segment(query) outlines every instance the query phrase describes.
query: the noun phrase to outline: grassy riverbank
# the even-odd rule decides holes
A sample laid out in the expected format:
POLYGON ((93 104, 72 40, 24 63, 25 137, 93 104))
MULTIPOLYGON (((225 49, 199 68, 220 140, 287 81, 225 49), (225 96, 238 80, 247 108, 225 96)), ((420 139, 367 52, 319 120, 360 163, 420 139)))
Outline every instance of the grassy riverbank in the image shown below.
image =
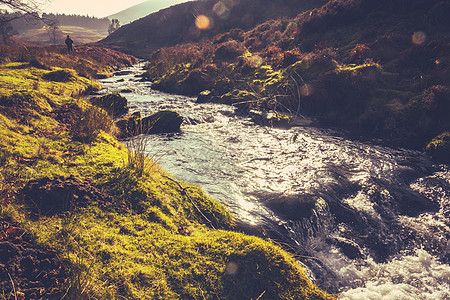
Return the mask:
POLYGON ((132 152, 114 137, 117 129, 105 111, 91 105, 82 95, 102 87, 92 79, 110 74, 115 68, 136 62, 133 58, 110 50, 86 47, 71 55, 65 54, 61 49, 31 48, 14 51, 4 47, 0 72, 0 299, 42 298, 47 299, 262 299, 332 299, 308 280, 294 257, 269 241, 232 231, 234 224, 233 219, 223 206, 207 196, 197 187, 178 181, 141 153, 132 152))

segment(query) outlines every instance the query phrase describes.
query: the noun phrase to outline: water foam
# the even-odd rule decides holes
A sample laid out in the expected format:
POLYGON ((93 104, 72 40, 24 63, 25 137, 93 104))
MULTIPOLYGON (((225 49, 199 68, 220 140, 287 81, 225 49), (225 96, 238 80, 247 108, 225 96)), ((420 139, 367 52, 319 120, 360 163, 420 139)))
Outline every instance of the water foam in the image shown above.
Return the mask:
POLYGON ((424 250, 418 249, 414 253, 397 257, 386 263, 378 264, 366 260, 366 265, 359 267, 355 266, 352 273, 357 276, 364 282, 363 286, 345 291, 339 297, 339 299, 360 300, 365 299, 390 299, 395 300, 408 299, 429 300, 427 299, 439 300, 450 299, 450 266, 445 264, 441 264, 437 259, 424 250))

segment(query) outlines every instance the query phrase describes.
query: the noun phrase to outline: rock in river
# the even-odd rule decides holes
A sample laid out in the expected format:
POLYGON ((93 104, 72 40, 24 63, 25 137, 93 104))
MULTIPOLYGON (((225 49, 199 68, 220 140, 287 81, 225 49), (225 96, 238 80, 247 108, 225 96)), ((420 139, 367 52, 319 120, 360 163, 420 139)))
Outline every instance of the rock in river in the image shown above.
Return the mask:
POLYGON ((120 93, 112 93, 99 97, 95 97, 91 99, 92 104, 102 108, 106 110, 110 114, 114 116, 119 116, 128 113, 127 99, 119 94, 120 93))
POLYGON ((119 138, 123 138, 135 136, 143 133, 146 134, 165 133, 180 132, 180 127, 183 121, 183 117, 176 112, 164 110, 143 118, 141 116, 140 112, 137 112, 131 115, 123 117, 123 118, 115 123, 120 130, 119 138))
POLYGON ((441 163, 445 163, 450 164, 450 132, 445 132, 440 135, 436 137, 428 144, 426 148, 426 152, 437 161, 441 163))

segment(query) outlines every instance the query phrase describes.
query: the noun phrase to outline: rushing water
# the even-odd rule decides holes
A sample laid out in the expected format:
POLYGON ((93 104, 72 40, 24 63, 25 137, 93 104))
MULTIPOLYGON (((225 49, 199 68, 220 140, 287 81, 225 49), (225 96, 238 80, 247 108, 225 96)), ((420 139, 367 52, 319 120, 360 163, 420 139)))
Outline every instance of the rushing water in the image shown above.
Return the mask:
POLYGON ((306 267, 311 278, 326 291, 340 294, 340 299, 450 299, 450 171, 446 166, 434 165, 422 152, 384 147, 372 143, 349 140, 344 133, 310 127, 298 127, 287 130, 272 129, 253 124, 249 118, 235 115, 233 107, 215 104, 196 104, 193 98, 167 94, 152 90, 149 82, 141 82, 135 75, 142 71, 138 65, 124 73, 102 81, 105 87, 104 93, 132 89, 132 93, 123 94, 128 99, 130 112, 140 111, 144 116, 167 109, 176 111, 185 117, 181 133, 148 136, 148 154, 177 178, 200 186, 212 197, 226 205, 240 222, 292 249, 306 267))

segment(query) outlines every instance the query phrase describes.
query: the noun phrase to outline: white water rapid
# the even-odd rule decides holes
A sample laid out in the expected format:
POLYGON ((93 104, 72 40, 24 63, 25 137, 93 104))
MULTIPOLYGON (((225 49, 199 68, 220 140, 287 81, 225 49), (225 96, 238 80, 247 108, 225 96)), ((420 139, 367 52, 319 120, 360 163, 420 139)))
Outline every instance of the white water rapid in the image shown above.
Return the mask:
POLYGON ((450 299, 450 172, 447 166, 433 164, 423 152, 385 147, 373 143, 351 140, 342 132, 309 127, 298 127, 287 130, 273 129, 256 125, 248 118, 236 115, 233 107, 215 104, 197 104, 193 98, 167 94, 152 90, 150 82, 141 82, 136 75, 142 72, 142 65, 127 69, 116 76, 102 81, 105 87, 102 93, 118 92, 128 88, 134 92, 123 94, 128 100, 131 113, 139 111, 145 116, 161 110, 173 110, 185 117, 181 133, 148 136, 148 155, 177 178, 201 186, 210 196, 223 203, 249 232, 256 232, 271 238, 294 252, 309 271, 312 281, 331 293, 339 293, 339 299, 450 299))

